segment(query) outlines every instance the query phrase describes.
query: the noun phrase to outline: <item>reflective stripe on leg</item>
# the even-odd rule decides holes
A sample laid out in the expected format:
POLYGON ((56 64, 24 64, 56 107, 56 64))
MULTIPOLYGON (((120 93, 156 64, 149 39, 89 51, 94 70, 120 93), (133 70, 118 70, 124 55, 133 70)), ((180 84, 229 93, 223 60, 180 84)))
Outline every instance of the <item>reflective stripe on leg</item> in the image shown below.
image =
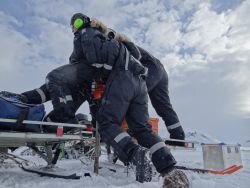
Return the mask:
POLYGON ((127 134, 129 133, 123 132, 119 134, 113 139, 118 143, 123 139, 127 137, 131 137, 127 134))
POLYGON ((167 126, 167 129, 170 130, 180 127, 181 127, 181 125, 179 121, 178 123, 172 124, 174 125, 167 126))
POLYGON ((165 144, 164 142, 159 142, 155 144, 149 149, 150 151, 150 156, 154 155, 152 154, 154 153, 160 149, 167 146, 165 144))
POLYGON ((38 94, 39 94, 41 98, 41 102, 43 103, 46 102, 46 96, 42 89, 38 88, 36 90, 38 94))

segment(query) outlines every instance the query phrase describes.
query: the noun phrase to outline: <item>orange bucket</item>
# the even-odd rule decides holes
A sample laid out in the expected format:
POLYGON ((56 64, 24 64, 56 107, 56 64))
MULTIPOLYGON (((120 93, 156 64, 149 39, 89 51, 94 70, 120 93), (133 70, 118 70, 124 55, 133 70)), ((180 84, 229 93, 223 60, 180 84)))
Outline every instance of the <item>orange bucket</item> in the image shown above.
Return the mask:
MULTIPOLYGON (((158 135, 158 127, 159 119, 157 118, 149 118, 149 123, 151 126, 153 134, 154 133, 158 135)), ((127 131, 128 130, 128 126, 126 121, 125 118, 122 122, 121 127, 124 131, 127 131)))

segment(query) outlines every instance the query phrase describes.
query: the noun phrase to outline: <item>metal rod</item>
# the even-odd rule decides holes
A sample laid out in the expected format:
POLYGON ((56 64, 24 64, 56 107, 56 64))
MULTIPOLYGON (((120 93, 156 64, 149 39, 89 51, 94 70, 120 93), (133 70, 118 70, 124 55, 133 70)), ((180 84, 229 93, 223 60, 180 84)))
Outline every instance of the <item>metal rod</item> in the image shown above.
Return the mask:
MULTIPOLYGON (((76 127, 86 129, 87 127, 86 125, 74 124, 64 123, 50 122, 34 121, 29 120, 25 120, 21 123, 25 124, 29 124, 44 125, 56 126, 69 127, 74 127, 74 128, 76 127)), ((9 123, 15 123, 18 121, 15 119, 10 119, 0 118, 0 122, 9 123)))
POLYGON ((99 161, 100 145, 100 137, 98 129, 98 123, 96 120, 96 134, 95 132, 96 136, 95 134, 96 138, 95 153, 94 169, 94 173, 98 174, 99 170, 99 161))
POLYGON ((185 140, 173 139, 167 138, 165 139, 163 138, 164 141, 174 141, 178 142, 191 143, 199 144, 199 142, 190 140, 185 140))

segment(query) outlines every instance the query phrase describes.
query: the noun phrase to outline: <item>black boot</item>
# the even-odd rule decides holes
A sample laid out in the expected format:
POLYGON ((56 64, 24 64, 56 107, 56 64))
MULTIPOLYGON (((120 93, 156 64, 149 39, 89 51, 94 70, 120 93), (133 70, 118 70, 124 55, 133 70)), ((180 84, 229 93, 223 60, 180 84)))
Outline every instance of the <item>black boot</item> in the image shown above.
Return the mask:
POLYGON ((148 151, 149 150, 143 147, 139 146, 138 147, 134 152, 133 152, 131 161, 134 166, 135 164, 136 170, 136 180, 142 183, 145 182, 150 182, 152 179, 152 165, 150 161, 146 155, 148 151))
POLYGON ((168 169, 162 173, 163 178, 164 176, 163 188, 189 188, 190 186, 189 180, 184 172, 180 170, 175 168, 176 167, 171 167, 173 168, 168 169))

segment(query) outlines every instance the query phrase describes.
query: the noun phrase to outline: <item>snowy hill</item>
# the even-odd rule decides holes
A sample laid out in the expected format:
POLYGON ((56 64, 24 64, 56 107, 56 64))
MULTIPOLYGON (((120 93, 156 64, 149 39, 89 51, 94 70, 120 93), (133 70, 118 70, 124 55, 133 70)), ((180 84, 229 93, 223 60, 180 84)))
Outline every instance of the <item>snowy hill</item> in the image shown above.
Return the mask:
POLYGON ((242 144, 242 145, 246 147, 250 147, 250 140, 247 140, 246 142, 242 144))
POLYGON ((204 143, 220 143, 223 142, 219 140, 215 138, 214 138, 211 136, 207 134, 202 133, 195 131, 191 131, 193 132, 186 132, 186 140, 197 141, 195 142, 204 143))
POLYGON ((241 143, 241 149, 243 150, 250 151, 250 140, 246 140, 245 142, 241 143))

